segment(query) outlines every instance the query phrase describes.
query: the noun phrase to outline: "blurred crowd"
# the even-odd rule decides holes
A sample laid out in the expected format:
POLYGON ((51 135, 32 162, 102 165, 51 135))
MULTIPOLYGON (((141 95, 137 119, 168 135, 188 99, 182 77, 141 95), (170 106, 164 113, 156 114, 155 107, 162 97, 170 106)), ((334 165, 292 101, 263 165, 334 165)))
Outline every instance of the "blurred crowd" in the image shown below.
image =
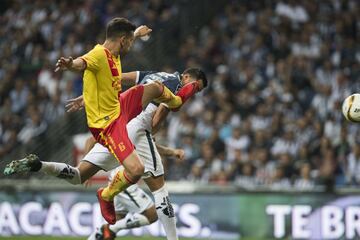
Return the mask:
MULTIPOLYGON (((346 122, 341 114, 341 105, 344 98, 360 89, 360 48, 359 41, 360 25, 359 2, 354 0, 309 1, 305 0, 286 0, 280 1, 224 1, 225 7, 193 34, 187 35, 179 42, 175 64, 159 67, 154 70, 181 71, 188 67, 198 66, 204 68, 210 82, 210 87, 186 105, 185 109, 170 116, 164 129, 156 136, 157 140, 185 150, 186 160, 169 159, 165 162, 168 180, 185 180, 203 183, 225 184, 234 183, 241 187, 249 189, 265 186, 275 190, 294 189, 310 190, 317 186, 328 187, 352 185, 360 183, 360 129, 358 125, 346 122)), ((65 113, 64 105, 67 99, 81 94, 81 76, 70 73, 59 74, 53 73, 53 65, 59 56, 77 56, 87 51, 103 37, 103 26, 113 16, 124 16, 138 24, 147 24, 154 29, 153 35, 162 26, 170 26, 181 7, 181 1, 170 4, 163 0, 137 1, 40 1, 10 1, 9 7, 0 17, 0 34, 5 37, 0 39, 0 156, 7 154, 19 143, 25 144, 44 133, 49 125, 62 118, 65 113)), ((139 44, 133 50, 140 52, 143 46, 139 44)))

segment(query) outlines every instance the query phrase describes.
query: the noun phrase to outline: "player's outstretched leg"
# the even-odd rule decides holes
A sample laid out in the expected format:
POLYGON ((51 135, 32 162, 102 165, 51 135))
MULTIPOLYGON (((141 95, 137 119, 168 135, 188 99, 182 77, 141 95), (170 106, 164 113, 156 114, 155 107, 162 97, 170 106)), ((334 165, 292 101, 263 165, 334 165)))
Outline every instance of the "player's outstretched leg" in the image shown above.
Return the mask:
POLYGON ((24 158, 19 160, 15 160, 6 165, 4 172, 5 175, 10 175, 18 173, 33 172, 42 172, 48 175, 63 179, 67 181, 72 184, 81 184, 81 179, 79 170, 76 168, 64 163, 54 162, 45 162, 41 161, 37 155, 33 154, 30 154, 24 158))
POLYGON ((144 92, 142 98, 142 104, 143 110, 147 106, 149 102, 154 101, 158 103, 162 102, 168 105, 169 108, 174 110, 180 108, 183 103, 190 97, 194 95, 198 91, 199 87, 198 82, 192 82, 194 83, 187 84, 180 89, 175 96, 166 86, 159 82, 155 81, 156 82, 149 83, 144 85, 144 92))

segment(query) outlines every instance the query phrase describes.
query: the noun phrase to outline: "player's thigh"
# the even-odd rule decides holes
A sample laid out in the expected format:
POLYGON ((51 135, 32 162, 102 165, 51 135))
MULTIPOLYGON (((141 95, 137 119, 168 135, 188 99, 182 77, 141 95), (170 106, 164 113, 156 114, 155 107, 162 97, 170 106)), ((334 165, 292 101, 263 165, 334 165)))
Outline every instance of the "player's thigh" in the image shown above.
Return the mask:
POLYGON ((129 89, 120 95, 120 99, 119 97, 121 110, 120 118, 121 118, 127 123, 130 121, 142 112, 143 108, 142 102, 142 98, 144 93, 144 85, 138 85, 129 89))
POLYGON ((85 162, 82 164, 85 166, 89 166, 89 163, 90 164, 97 166, 98 171, 100 169, 107 171, 109 171, 119 166, 119 163, 114 156, 110 153, 108 149, 102 145, 98 143, 96 143, 93 147, 83 158, 81 162, 85 162))
POLYGON ((126 163, 124 164, 125 159, 127 159, 134 152, 134 146, 130 140, 128 136, 126 125, 127 124, 126 119, 122 116, 119 117, 119 118, 106 129, 103 132, 101 136, 102 139, 109 150, 118 161, 118 162, 123 163, 127 170, 126 163))
POLYGON ((151 83, 144 84, 144 90, 143 95, 141 100, 142 104, 142 107, 145 108, 149 103, 162 94, 163 88, 162 84, 159 82, 149 82, 151 83))
POLYGON ((138 155, 135 150, 129 155, 128 155, 122 163, 127 172, 133 175, 142 175, 144 172, 144 165, 142 161, 138 155))
POLYGON ((157 177, 163 175, 164 175, 164 169, 161 156, 160 155, 157 149, 151 133, 145 130, 143 130, 137 133, 135 145, 136 145, 136 151, 140 158, 144 163, 145 170, 144 171, 144 179, 148 176, 153 176, 157 177))

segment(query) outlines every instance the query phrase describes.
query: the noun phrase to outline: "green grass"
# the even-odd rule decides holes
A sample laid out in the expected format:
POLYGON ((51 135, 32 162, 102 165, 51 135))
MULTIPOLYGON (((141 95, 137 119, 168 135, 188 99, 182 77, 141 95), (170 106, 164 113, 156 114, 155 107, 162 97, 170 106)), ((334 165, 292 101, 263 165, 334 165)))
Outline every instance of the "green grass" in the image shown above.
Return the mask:
MULTIPOLYGON (((84 240, 87 238, 75 237, 56 237, 38 236, 29 237, 23 236, 13 236, 11 237, 0 237, 0 240, 4 239, 19 240, 61 240, 59 239, 68 240, 84 240)), ((163 240, 166 238, 148 237, 119 237, 115 239, 124 240, 163 240)), ((182 238, 180 239, 189 240, 198 240, 196 239, 182 238)))
MULTIPOLYGON (((62 240, 60 239, 67 240, 86 240, 86 238, 78 237, 58 237, 38 236, 34 236, 30 237, 24 236, 14 236, 10 237, 0 237, 0 240, 4 239, 19 240, 62 240)), ((115 239, 124 240, 163 240, 167 238, 147 237, 119 237, 115 239)), ((239 240, 264 240, 266 239, 254 238, 242 238, 239 240)), ((182 240, 199 240, 199 237, 198 239, 188 238, 179 238, 182 240)), ((265 240, 269 240, 271 239, 267 239, 265 240)))
MULTIPOLYGON (((15 236, 7 238, 5 237, 0 237, 0 239, 22 240, 58 240, 62 239, 67 240, 84 240, 87 238, 77 237, 56 237, 38 236, 29 237, 23 236, 15 236)), ((124 240, 164 240, 164 238, 146 237, 119 237, 115 239, 124 240)), ((188 240, 196 240, 194 239, 185 239, 188 240)))
MULTIPOLYGON (((0 237, 0 240, 4 239, 19 240, 61 240, 59 239, 68 240, 84 240, 88 238, 76 237, 56 237, 38 236, 34 236, 30 237, 24 236, 13 236, 11 237, 0 237)), ((148 237, 119 237, 115 239, 124 240, 163 240, 166 238, 148 237)), ((198 240, 196 239, 182 238, 180 239, 189 240, 198 240)))

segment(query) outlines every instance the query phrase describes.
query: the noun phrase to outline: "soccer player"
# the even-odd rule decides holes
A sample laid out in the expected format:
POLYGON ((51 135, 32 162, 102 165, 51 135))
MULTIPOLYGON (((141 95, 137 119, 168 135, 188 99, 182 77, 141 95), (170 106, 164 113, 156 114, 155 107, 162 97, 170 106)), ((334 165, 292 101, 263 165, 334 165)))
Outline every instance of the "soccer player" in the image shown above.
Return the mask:
POLYGON ((134 146, 130 140, 127 133, 126 124, 141 112, 152 100, 166 103, 171 109, 175 109, 181 106, 187 96, 198 90, 196 85, 189 85, 183 88, 176 96, 166 87, 158 81, 154 81, 143 85, 138 85, 121 94, 122 82, 122 72, 120 58, 124 56, 130 49, 135 38, 148 34, 152 30, 142 31, 138 29, 129 21, 123 18, 114 18, 108 24, 106 30, 106 40, 102 45, 98 44, 89 52, 81 57, 74 59, 61 57, 56 64, 56 70, 61 70, 84 71, 83 80, 83 97, 84 101, 88 127, 96 141, 107 147, 117 160, 123 165, 125 169, 118 172, 113 181, 105 188, 100 188, 97 193, 98 199, 100 204, 101 212, 106 221, 112 224, 116 222, 116 217, 114 209, 113 200, 114 196, 139 180, 144 171, 144 167, 134 148, 134 146))
MULTIPOLYGON (((158 108, 153 104, 150 104, 141 114, 130 122, 127 127, 130 139, 134 142, 137 152, 144 162, 145 170, 144 181, 147 184, 155 199, 156 210, 159 218, 164 227, 168 240, 178 240, 176 230, 176 222, 168 191, 165 186, 164 175, 164 169, 158 149, 161 153, 171 152, 171 149, 156 145, 153 140, 152 133, 158 129, 161 123, 167 115, 168 111, 163 105, 158 108)), ((141 72, 133 72, 126 75, 127 80, 133 80, 137 79, 138 84, 145 83, 157 79, 161 79, 161 82, 168 86, 170 90, 175 92, 182 84, 188 84, 195 81, 199 81, 202 89, 207 86, 207 79, 203 71, 197 68, 190 68, 185 70, 181 76, 177 73, 172 74, 160 72, 161 73, 141 72)), ((104 169, 112 168, 115 162, 108 150, 99 144, 96 144, 88 154, 83 158, 89 162, 104 169)), ((113 230, 111 225, 109 230, 113 230)))
MULTIPOLYGON (((155 206, 151 198, 140 188, 135 184, 126 189, 125 191, 120 193, 114 197, 114 203, 117 221, 114 225, 104 224, 98 228, 89 236, 88 240, 111 240, 115 239, 117 232, 124 229, 129 229, 138 227, 148 225, 154 222, 159 218, 156 212, 155 206)), ((168 148, 166 152, 159 152, 168 156, 172 156, 178 158, 182 160, 184 159, 184 150, 180 149, 172 149, 168 148)), ((109 180, 111 181, 113 176, 116 174, 116 171, 120 170, 121 166, 117 168, 112 170, 109 180)))
MULTIPOLYGON (((167 190, 164 185, 163 170, 162 162, 157 150, 166 154, 171 153, 171 149, 156 145, 155 147, 150 133, 155 129, 158 129, 162 120, 166 117, 168 110, 162 106, 157 109, 155 105, 150 104, 143 112, 129 123, 127 127, 131 141, 135 144, 136 150, 140 156, 145 162, 145 172, 153 173, 151 177, 145 180, 153 194, 155 198, 155 202, 160 220, 163 224, 169 240, 177 239, 175 221, 167 190)), ((40 162, 36 156, 31 155, 22 160, 14 161, 8 165, 9 173, 25 171, 39 171, 55 176, 63 178, 73 184, 79 184, 84 182, 101 169, 110 170, 117 166, 117 162, 107 149, 97 143, 92 149, 93 141, 90 139, 86 145, 88 149, 92 148, 91 150, 77 168, 75 168, 63 163, 45 162, 40 162)), ((123 74, 123 79, 133 83, 144 84, 155 79, 159 80, 172 91, 175 92, 179 87, 199 81, 200 90, 207 86, 207 80, 205 74, 199 69, 191 68, 184 71, 181 76, 177 73, 172 74, 164 73, 142 72, 133 72, 123 74)), ((76 98, 68 106, 71 112, 82 108, 82 98, 76 98)))
MULTIPOLYGON (((135 184, 126 189, 125 191, 120 193, 114 197, 114 204, 116 215, 117 221, 115 225, 104 224, 96 229, 88 238, 88 240, 112 240, 116 238, 116 232, 117 232, 123 229, 129 229, 151 224, 157 220, 157 216, 154 204, 151 198, 140 188, 135 184)), ((122 166, 121 166, 111 171, 110 178, 108 179, 112 180, 117 170, 121 170, 122 166)))

